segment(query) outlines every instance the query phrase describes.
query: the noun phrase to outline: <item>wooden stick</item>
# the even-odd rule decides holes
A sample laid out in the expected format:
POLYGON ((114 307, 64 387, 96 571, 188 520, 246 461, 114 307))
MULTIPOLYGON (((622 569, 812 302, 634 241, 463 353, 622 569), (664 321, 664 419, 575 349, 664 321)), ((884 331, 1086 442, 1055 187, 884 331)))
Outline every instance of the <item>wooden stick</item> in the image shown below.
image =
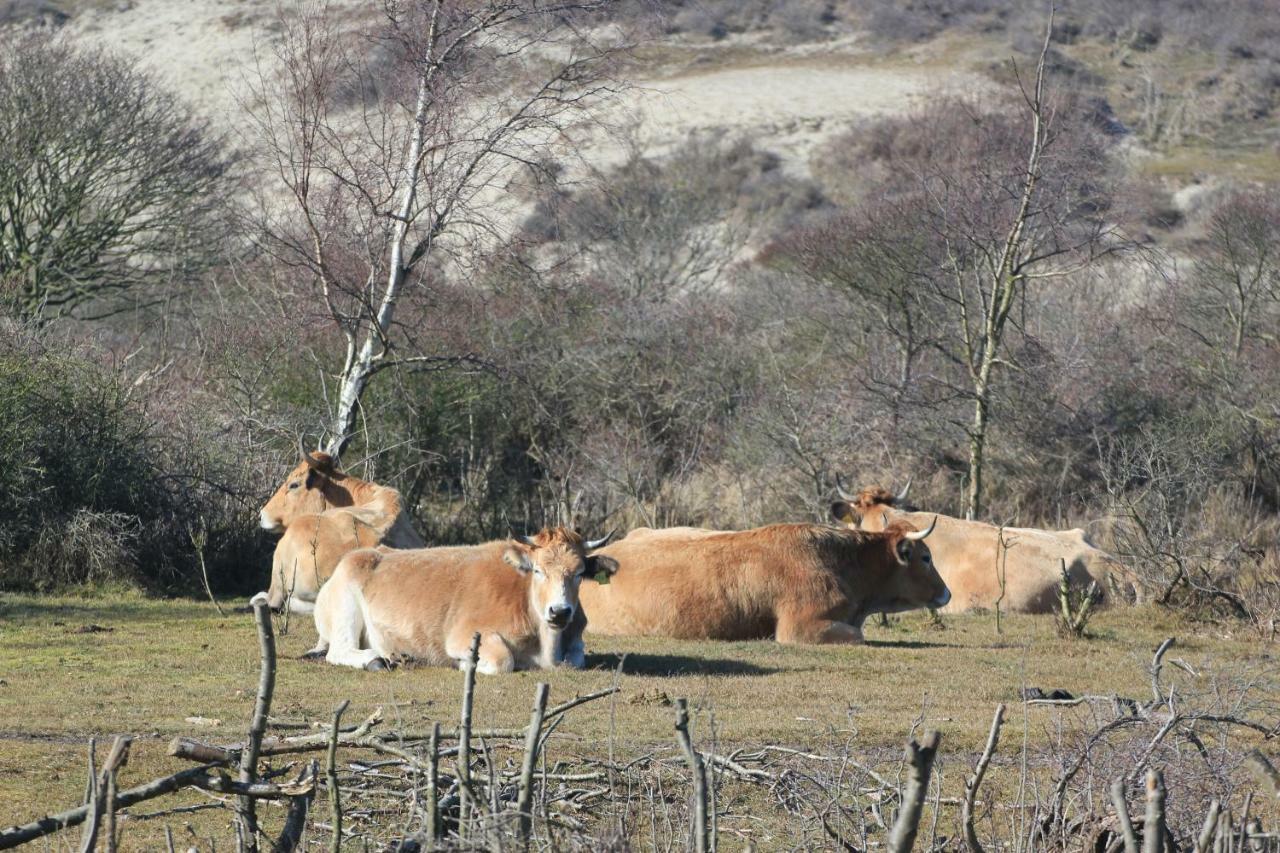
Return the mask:
POLYGON ((911 773, 887 847, 895 853, 909 853, 913 849, 933 764, 940 740, 940 735, 936 730, 925 734, 923 743, 919 744, 913 739, 906 744, 906 757, 911 767, 911 773))
POLYGON ((532 814, 531 807, 534 783, 533 779, 544 717, 549 693, 549 684, 540 681, 536 686, 533 709, 528 727, 519 790, 517 808, 519 818, 518 835, 520 843, 527 849, 532 825, 532 814))
POLYGON ((433 842, 440 835, 439 811, 438 773, 440 724, 436 721, 433 726, 428 749, 426 837, 433 842))
POLYGON ((1159 678, 1162 667, 1162 659, 1165 654, 1175 643, 1175 637, 1169 637, 1163 641, 1157 649, 1154 655, 1151 670, 1151 680, 1154 704, 1159 704, 1165 700, 1159 684, 1159 678))
POLYGON ((92 853, 95 849, 102 811, 103 802, 99 794, 96 761, 96 739, 91 737, 89 741, 89 752, 88 757, 89 769, 88 790, 86 796, 86 805, 90 806, 89 820, 85 823, 81 838, 80 853, 92 853))
POLYGON ((473 636, 466 667, 464 673, 463 692, 459 733, 459 751, 456 765, 458 778, 460 785, 460 811, 458 831, 460 838, 466 838, 472 803, 470 763, 471 763, 471 727, 475 682, 481 634, 477 631, 473 636))
MULTIPOLYGON (((14 825, 0 832, 0 850, 10 849, 19 845, 60 830, 83 824, 90 810, 90 806, 83 805, 76 808, 44 817, 24 825, 14 825)), ((215 765, 205 765, 185 770, 118 793, 116 800, 117 809, 124 808, 192 785, 205 778, 210 771, 217 769, 215 765)))
POLYGON ((1214 833, 1217 827, 1221 806, 1220 800, 1214 799, 1211 803, 1204 824, 1193 849, 1194 853, 1207 853, 1213 841, 1214 833))
POLYGON ((1125 853, 1139 853, 1139 842, 1131 820, 1125 795, 1125 777, 1121 776, 1113 780, 1110 790, 1110 797, 1116 812, 1120 833, 1123 841, 1125 853))
POLYGON ((337 775, 336 758, 340 729, 341 717, 350 704, 350 700, 345 700, 334 710, 333 720, 327 756, 326 771, 332 810, 332 836, 330 850, 334 853, 340 853, 342 841, 342 811, 339 781, 337 775))
POLYGON ((997 705, 986 745, 973 774, 966 782, 965 796, 962 808, 962 821, 965 841, 970 853, 983 853, 983 848, 978 840, 974 824, 974 812, 976 796, 997 746, 1006 706, 1002 703, 997 705))
POLYGON ((694 848, 697 853, 708 853, 707 802, 706 779, 701 756, 694 748, 689 726, 687 699, 678 697, 675 702, 676 712, 675 728, 678 742, 691 772, 693 788, 694 834, 694 848))
POLYGON ((1143 853, 1160 853, 1164 850, 1165 820, 1165 805, 1166 791, 1162 775, 1159 770, 1149 769, 1146 780, 1147 806, 1144 829, 1143 853))
MULTIPOLYGON (((266 732, 276 673, 276 652, 270 608, 264 599, 256 599, 253 605, 260 649, 260 675, 253 716, 249 730, 247 743, 240 756, 239 781, 247 785, 254 783, 257 777, 257 766, 262 740, 266 732)), ((256 805, 253 797, 241 796, 238 807, 239 819, 243 825, 245 849, 251 853, 257 853, 259 849, 256 805)))

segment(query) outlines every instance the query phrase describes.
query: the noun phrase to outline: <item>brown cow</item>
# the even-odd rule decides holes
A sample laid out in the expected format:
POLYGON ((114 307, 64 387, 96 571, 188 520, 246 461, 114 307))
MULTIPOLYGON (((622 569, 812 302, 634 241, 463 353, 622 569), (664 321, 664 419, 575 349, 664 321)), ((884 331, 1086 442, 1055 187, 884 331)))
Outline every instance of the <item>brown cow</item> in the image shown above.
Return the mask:
POLYGON ((1100 592, 1105 585, 1130 582, 1131 574, 1113 557, 1089 544, 1082 529, 1059 531, 994 526, 990 524, 925 513, 903 506, 907 489, 895 496, 881 487, 866 488, 854 496, 837 485, 842 500, 832 503, 832 516, 852 528, 873 531, 902 522, 918 524, 936 517, 938 526, 929 543, 938 560, 939 571, 954 595, 944 612, 995 608, 997 600, 1006 612, 1047 613, 1056 610, 1062 560, 1065 560, 1071 584, 1082 591, 1096 580, 1100 592))
POLYGON ((607 542, 609 537, 589 542, 570 529, 548 527, 537 534, 472 546, 395 551, 383 548, 358 550, 344 557, 318 596, 314 618, 320 643, 308 656, 324 655, 329 663, 369 669, 386 669, 388 659, 404 657, 436 665, 465 665, 474 633, 481 633, 478 672, 491 673, 566 665, 580 669, 585 663, 581 633, 587 621, 578 600, 580 580, 614 570, 613 560, 588 553, 607 542))
POLYGON ((861 625, 867 614, 945 605, 951 595, 931 562, 930 549, 922 540, 932 532, 900 523, 881 533, 868 533, 810 524, 778 524, 735 533, 682 528, 667 531, 640 528, 599 553, 618 562, 618 570, 606 585, 584 585, 580 597, 592 632, 610 635, 627 634, 687 639, 747 640, 772 637, 783 643, 862 643, 861 625))
POLYGON ((400 494, 395 489, 367 482, 336 470, 333 458, 322 452, 302 453, 302 460, 259 513, 263 529, 284 533, 274 552, 270 589, 262 595, 274 610, 287 605, 293 612, 310 613, 321 585, 327 580, 343 555, 357 548, 384 545, 395 548, 419 548, 425 545, 402 508, 400 494))

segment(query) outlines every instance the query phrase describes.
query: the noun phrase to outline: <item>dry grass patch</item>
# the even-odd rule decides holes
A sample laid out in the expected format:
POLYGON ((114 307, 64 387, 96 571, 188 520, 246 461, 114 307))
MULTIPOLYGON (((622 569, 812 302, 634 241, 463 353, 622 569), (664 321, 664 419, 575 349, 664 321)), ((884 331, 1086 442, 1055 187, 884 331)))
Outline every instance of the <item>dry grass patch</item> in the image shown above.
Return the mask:
MULTIPOLYGON (((943 789, 956 788, 984 740, 995 703, 1012 705, 1004 749, 990 776, 993 792, 1009 788, 1018 768, 1013 756, 1024 738, 1034 747, 1049 747, 1064 734, 1064 721, 1090 714, 1088 709, 1029 708, 1025 718, 1018 697, 1023 686, 1145 698, 1151 694, 1148 667, 1153 649, 1166 635, 1179 637, 1173 657, 1199 671, 1275 673, 1274 649, 1258 645, 1242 625, 1188 623, 1160 610, 1109 610, 1095 616, 1088 641, 1062 639, 1049 618, 1006 616, 1001 636, 989 616, 948 617, 940 630, 923 614, 904 615, 887 628, 868 626, 868 645, 854 648, 784 647, 770 642, 708 643, 589 637, 589 669, 480 678, 476 694, 476 725, 515 728, 524 724, 535 681, 550 681, 552 703, 611 685, 620 659, 626 654, 616 703, 599 701, 575 710, 550 745, 551 756, 606 754, 612 713, 616 721, 615 750, 623 756, 673 748, 671 700, 684 695, 700 711, 698 738, 711 738, 706 710, 713 712, 719 749, 768 743, 829 752, 847 747, 856 755, 894 755, 916 720, 943 731, 943 789)), ((251 614, 219 616, 209 604, 120 596, 98 599, 3 596, 0 607, 0 824, 21 821, 79 802, 83 789, 87 737, 129 733, 139 736, 121 783, 128 786, 183 767, 164 753, 169 738, 182 733, 214 742, 238 741, 251 715, 259 661, 251 614)), ((462 675, 455 670, 406 667, 389 673, 369 673, 296 660, 315 640, 313 625, 295 617, 288 633, 279 638, 280 664, 272 718, 291 724, 320 724, 343 698, 353 700, 347 719, 357 721, 381 705, 391 728, 424 729, 433 720, 455 721, 462 675)), ((186 818, 196 836, 226 838, 227 812, 194 812, 186 818)), ((159 821, 136 821, 124 837, 141 850, 161 837, 159 821)), ((740 793, 738 808, 769 811, 768 797, 758 791, 740 793)), ((757 828, 772 838, 785 814, 775 809, 757 828)), ((199 803, 206 796, 187 792, 184 802, 199 803)))

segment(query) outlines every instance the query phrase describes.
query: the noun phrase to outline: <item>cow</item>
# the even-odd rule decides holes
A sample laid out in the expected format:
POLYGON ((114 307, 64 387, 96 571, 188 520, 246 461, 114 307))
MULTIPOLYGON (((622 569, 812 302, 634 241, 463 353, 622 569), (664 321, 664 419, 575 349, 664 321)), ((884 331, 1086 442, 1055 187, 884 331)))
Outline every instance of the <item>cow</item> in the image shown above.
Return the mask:
POLYGON ((428 664, 465 666, 474 633, 481 633, 477 671, 488 674, 554 666, 584 667, 582 632, 588 620, 579 603, 580 581, 614 571, 614 561, 592 553, 611 537, 588 541, 571 529, 557 527, 480 545, 395 551, 385 548, 356 550, 342 558, 330 580, 320 589, 314 616, 319 642, 307 657, 323 656, 329 663, 373 670, 386 669, 392 659, 405 658, 428 664))
POLYGON ((606 584, 582 586, 581 599, 592 633, 611 635, 644 635, 680 639, 750 640, 771 638, 786 644, 862 643, 861 625, 868 614, 945 606, 951 595, 932 563, 930 548, 922 541, 932 533, 899 522, 880 534, 812 524, 777 524, 744 531, 723 532, 692 528, 667 530, 637 529, 598 553, 617 562, 617 571, 606 584))
POLYGON ((998 605, 1005 611, 1038 614, 1056 611, 1063 560, 1072 586, 1083 591, 1096 581, 1099 595, 1104 587, 1118 588, 1132 583, 1132 574, 1113 557, 1089 543, 1082 529, 1055 531, 1030 528, 999 527, 986 523, 920 512, 905 503, 910 483, 897 496, 881 487, 870 487, 852 495, 837 482, 840 499, 831 505, 832 517, 851 528, 873 531, 904 522, 919 525, 924 519, 937 518, 937 529, 930 542, 943 578, 952 592, 951 602, 942 612, 956 612, 974 609, 992 609, 998 605))
POLYGON ((399 491, 339 472, 331 455, 320 452, 307 453, 300 445, 301 461, 259 513, 262 528, 283 534, 273 555, 270 589, 253 598, 264 597, 274 611, 287 605, 292 612, 311 613, 319 590, 331 574, 342 556, 355 549, 380 545, 396 548, 420 548, 425 545, 403 510, 399 491))

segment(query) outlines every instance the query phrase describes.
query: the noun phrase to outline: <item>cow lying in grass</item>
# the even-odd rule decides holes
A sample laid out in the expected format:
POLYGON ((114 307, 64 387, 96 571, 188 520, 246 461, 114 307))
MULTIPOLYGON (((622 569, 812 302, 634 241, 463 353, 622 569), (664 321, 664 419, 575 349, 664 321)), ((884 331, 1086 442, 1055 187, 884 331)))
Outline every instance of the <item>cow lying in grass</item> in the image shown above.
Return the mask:
POLYGON ((290 610, 301 613, 311 612, 320 588, 343 556, 354 549, 382 545, 394 548, 420 548, 425 544, 402 509, 400 493, 391 488, 364 481, 336 470, 333 459, 327 453, 307 453, 299 447, 303 459, 259 513, 262 528, 284 533, 274 552, 270 588, 264 595, 271 609, 279 610, 287 604, 290 610))
POLYGON ((577 668, 584 666, 582 631, 587 621, 579 604, 579 582, 613 570, 613 560, 589 553, 606 543, 609 537, 589 542, 567 528, 547 528, 537 534, 474 546, 394 551, 382 548, 358 550, 344 557, 316 600, 315 620, 320 643, 308 656, 323 656, 330 663, 368 669, 386 669, 388 660, 402 657, 434 665, 461 665, 467 660, 474 633, 481 633, 478 672, 493 673, 566 665, 577 668))
POLYGON ((946 605, 951 594, 932 564, 929 547, 922 541, 931 533, 901 522, 878 534, 807 524, 778 524, 740 532, 719 532, 692 528, 638 529, 599 553, 617 562, 617 571, 607 585, 585 585, 580 595, 593 632, 610 635, 630 634, 685 639, 747 640, 771 637, 782 643, 862 643, 861 625, 868 614, 946 605))
POLYGON ((884 529, 886 524, 917 524, 936 518, 937 529, 930 540, 942 576, 954 594, 947 612, 994 608, 998 599, 1006 612, 1047 613, 1056 610, 1063 560, 1072 586, 1083 591, 1096 580, 1099 593, 1106 587, 1133 590, 1132 575, 1117 559, 1088 543, 1083 529, 1056 531, 1029 528, 997 527, 991 524, 914 511, 913 507, 905 506, 906 488, 896 496, 879 487, 867 488, 855 495, 838 486, 841 500, 832 504, 833 517, 853 528, 872 531, 884 529))

